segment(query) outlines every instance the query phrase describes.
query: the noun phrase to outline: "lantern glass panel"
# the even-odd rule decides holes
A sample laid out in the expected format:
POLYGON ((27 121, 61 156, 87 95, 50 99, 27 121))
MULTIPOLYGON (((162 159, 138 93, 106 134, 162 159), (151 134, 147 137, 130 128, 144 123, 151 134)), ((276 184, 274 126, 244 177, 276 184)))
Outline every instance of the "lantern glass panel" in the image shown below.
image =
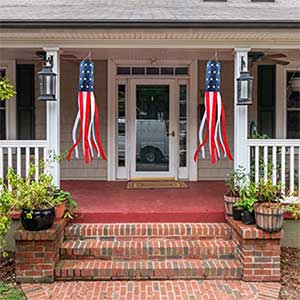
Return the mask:
POLYGON ((252 101, 253 86, 253 78, 251 78, 248 83, 248 100, 251 101, 252 101))
POLYGON ((240 83, 241 87, 240 92, 241 90, 240 94, 240 98, 243 100, 248 100, 248 80, 241 80, 240 83))

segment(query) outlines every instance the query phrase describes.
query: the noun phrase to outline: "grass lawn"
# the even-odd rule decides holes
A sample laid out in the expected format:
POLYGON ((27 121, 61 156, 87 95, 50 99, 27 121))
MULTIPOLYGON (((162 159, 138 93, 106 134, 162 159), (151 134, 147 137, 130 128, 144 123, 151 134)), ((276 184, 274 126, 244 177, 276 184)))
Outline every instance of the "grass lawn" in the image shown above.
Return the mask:
POLYGON ((0 300, 26 300, 26 298, 22 290, 10 284, 5 284, 4 282, 0 282, 0 300))

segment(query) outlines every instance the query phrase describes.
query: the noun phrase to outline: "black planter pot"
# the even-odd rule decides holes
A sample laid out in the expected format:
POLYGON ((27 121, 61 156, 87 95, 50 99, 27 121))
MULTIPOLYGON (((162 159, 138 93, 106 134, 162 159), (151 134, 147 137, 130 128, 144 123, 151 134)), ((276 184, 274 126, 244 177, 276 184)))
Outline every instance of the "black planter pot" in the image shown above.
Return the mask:
POLYGON ((233 207, 233 219, 239 221, 243 220, 242 219, 242 210, 237 207, 233 207))
POLYGON ((37 231, 49 229, 53 224, 55 219, 55 209, 53 206, 52 208, 42 209, 37 209, 32 211, 32 218, 30 219, 26 218, 26 214, 31 212, 29 211, 31 210, 23 209, 22 208, 21 215, 21 221, 22 225, 25 230, 33 231, 37 231))
POLYGON ((255 224, 255 221, 254 212, 250 213, 249 211, 245 210, 243 210, 242 213, 242 223, 246 224, 247 225, 255 224))

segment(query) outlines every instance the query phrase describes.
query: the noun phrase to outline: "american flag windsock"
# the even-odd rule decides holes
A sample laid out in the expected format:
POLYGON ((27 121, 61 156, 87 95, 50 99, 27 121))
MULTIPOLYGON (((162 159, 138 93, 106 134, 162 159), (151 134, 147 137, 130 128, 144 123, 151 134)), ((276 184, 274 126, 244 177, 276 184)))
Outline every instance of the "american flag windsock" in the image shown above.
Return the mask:
POLYGON ((220 151, 231 160, 233 160, 228 144, 226 134, 226 126, 224 106, 220 92, 220 63, 217 61, 208 61, 206 67, 206 81, 204 102, 205 108, 204 116, 202 118, 199 130, 199 141, 200 143, 194 155, 194 161, 196 162, 198 155, 201 149, 202 158, 205 158, 204 144, 209 143, 209 151, 212 163, 215 164, 220 158, 220 151), (203 133, 206 124, 206 132, 203 140, 203 133))
POLYGON ((78 147, 82 139, 82 146, 85 162, 85 163, 89 163, 94 156, 94 151, 99 158, 101 154, 102 159, 106 160, 106 158, 101 142, 99 126, 99 120, 98 109, 93 91, 94 91, 94 63, 90 59, 86 59, 80 62, 80 76, 79 80, 78 103, 78 112, 74 124, 72 133, 73 145, 69 151, 67 156, 67 160, 70 160, 73 152, 75 149, 75 157, 79 159, 78 147), (76 139, 76 133, 79 126, 79 134, 76 139))

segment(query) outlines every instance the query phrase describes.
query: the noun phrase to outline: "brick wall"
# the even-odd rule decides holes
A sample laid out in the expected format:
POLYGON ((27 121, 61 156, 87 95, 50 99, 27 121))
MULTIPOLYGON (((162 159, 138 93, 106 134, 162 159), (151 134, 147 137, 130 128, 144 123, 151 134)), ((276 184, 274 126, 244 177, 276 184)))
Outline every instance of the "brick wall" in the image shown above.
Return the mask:
POLYGON ((228 222, 232 228, 233 239, 236 243, 238 256, 242 264, 243 270, 243 279, 246 281, 280 281, 280 241, 283 236, 283 232, 275 233, 272 234, 263 232, 262 230, 256 228, 255 225, 246 225, 232 219, 233 218, 228 218, 228 222))
POLYGON ((54 269, 59 260, 59 250, 64 238, 64 229, 67 222, 64 218, 60 220, 57 220, 51 228, 47 230, 32 232, 34 231, 27 231, 20 227, 16 232, 15 238, 16 240, 16 278, 17 282, 54 282, 54 269))

